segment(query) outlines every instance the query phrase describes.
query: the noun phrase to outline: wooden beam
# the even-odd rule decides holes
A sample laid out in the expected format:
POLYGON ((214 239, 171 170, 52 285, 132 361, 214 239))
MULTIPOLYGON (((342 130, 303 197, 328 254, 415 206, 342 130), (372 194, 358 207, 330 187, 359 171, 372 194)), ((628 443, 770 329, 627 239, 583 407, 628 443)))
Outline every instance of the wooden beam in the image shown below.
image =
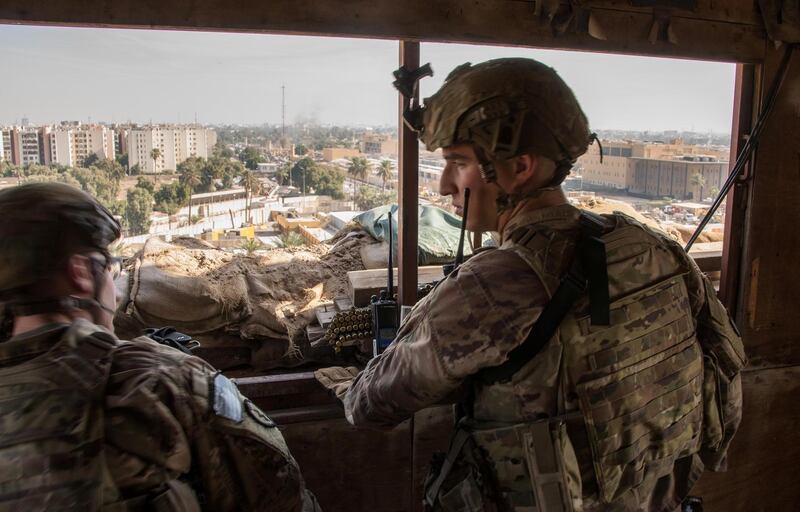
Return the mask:
MULTIPOLYGON (((414 305, 417 300, 418 273, 417 275, 418 209, 419 146, 416 133, 406 126, 403 120, 404 99, 399 94, 399 146, 398 150, 399 190, 398 198, 400 215, 398 256, 399 280, 398 300, 401 305, 414 305)), ((418 69, 420 62, 420 46, 418 42, 401 41, 399 45, 399 64, 410 70, 418 69)))
MULTIPOLYGON (((744 245, 746 214, 749 196, 750 164, 748 168, 730 191, 726 199, 726 207, 719 297, 730 313, 739 321, 741 317, 738 302, 742 254, 744 245)), ((738 64, 736 70, 736 78, 734 94, 734 105, 731 135, 731 155, 730 162, 731 170, 752 128, 754 111, 755 92, 755 66, 748 64, 738 64)))
MULTIPOLYGON (((753 165, 746 228, 746 234, 741 273, 743 280, 739 302, 743 304, 744 311, 738 324, 745 341, 745 347, 751 367, 800 365, 800 347, 797 331, 797 298, 800 287, 800 273, 793 267, 800 258, 800 209, 796 208, 797 192, 800 188, 800 154, 792 141, 800 139, 800 118, 797 107, 796 84, 800 83, 800 54, 795 52, 789 65, 784 84, 776 99, 774 108, 762 132, 753 165)), ((785 47, 770 50, 765 63, 760 67, 762 88, 757 97, 762 105, 782 59, 785 47)))
POLYGON ((633 8, 624 0, 598 0, 579 8, 591 13, 593 23, 604 35, 604 40, 590 36, 586 28, 571 26, 561 35, 556 34, 547 18, 536 14, 536 3, 528 0, 441 0, 434 2, 427 0, 352 0, 348 2, 321 2, 317 0, 146 0, 85 0, 69 2, 31 2, 27 0, 4 0, 0 6, 0 23, 224 31, 378 38, 415 41, 449 42, 549 48, 751 62, 764 59, 766 36, 753 7, 754 2, 745 0, 699 1, 696 11, 668 11, 657 16, 668 20, 673 42, 648 40, 656 17, 652 8, 633 8))

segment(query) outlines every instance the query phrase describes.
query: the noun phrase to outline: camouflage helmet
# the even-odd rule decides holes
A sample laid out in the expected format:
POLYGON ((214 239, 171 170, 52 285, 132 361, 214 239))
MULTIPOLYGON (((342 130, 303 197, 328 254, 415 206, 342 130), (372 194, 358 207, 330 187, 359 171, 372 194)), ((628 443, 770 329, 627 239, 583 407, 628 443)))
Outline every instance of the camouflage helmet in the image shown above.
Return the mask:
MULTIPOLYGON (((424 109, 420 119, 419 136, 429 151, 459 143, 472 143, 480 149, 479 157, 489 161, 509 159, 529 151, 553 160, 557 166, 560 182, 580 155, 584 154, 595 136, 590 133, 587 119, 572 91, 552 68, 532 59, 520 58, 504 58, 473 65, 466 63, 453 70, 437 93, 424 100, 424 109)), ((494 181, 494 171, 490 166, 484 179, 494 181)))
POLYGON ((106 252, 109 245, 120 236, 120 225, 110 212, 87 193, 63 183, 50 182, 27 184, 0 191, 0 218, 4 219, 0 227, 0 300, 6 300, 28 286, 57 272, 67 257, 77 251, 90 250, 106 252))

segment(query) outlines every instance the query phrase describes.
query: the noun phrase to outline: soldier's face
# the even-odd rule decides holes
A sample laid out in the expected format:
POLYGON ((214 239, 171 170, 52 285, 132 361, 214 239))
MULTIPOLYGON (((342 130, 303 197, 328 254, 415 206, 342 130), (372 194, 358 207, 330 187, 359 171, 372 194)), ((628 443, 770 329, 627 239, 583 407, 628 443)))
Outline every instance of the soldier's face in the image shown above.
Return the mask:
POLYGON ((480 175, 480 164, 472 146, 468 144, 458 144, 443 149, 443 154, 446 164, 440 180, 440 195, 451 196, 458 215, 463 215, 464 197, 464 189, 469 188, 470 194, 467 224, 467 229, 471 231, 497 231, 497 216, 496 201, 498 189, 495 184, 485 184, 480 175))

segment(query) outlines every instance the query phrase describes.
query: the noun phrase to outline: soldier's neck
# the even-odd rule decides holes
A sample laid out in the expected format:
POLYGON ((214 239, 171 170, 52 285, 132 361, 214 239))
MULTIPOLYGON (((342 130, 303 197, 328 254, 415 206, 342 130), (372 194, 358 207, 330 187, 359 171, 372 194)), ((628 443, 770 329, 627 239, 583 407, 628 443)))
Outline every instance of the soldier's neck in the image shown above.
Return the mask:
POLYGON ((68 313, 51 313, 23 316, 14 318, 14 323, 12 332, 12 336, 18 336, 42 327, 47 325, 60 323, 67 324, 74 322, 77 318, 83 318, 92 321, 91 315, 83 311, 76 311, 68 313))
POLYGON ((512 208, 501 213, 498 217, 498 231, 502 240, 503 231, 510 220, 517 216, 535 210, 569 203, 561 187, 555 189, 542 191, 541 193, 522 199, 512 208))

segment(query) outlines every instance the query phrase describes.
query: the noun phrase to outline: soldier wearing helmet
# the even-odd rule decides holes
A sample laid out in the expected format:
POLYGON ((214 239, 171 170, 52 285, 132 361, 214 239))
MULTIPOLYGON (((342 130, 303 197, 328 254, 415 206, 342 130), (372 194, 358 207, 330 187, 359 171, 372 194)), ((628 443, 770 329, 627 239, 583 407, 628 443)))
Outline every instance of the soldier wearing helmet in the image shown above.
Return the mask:
POLYGON ((439 91, 403 116, 430 150, 441 148, 446 163, 439 186, 459 210, 464 206, 465 189, 469 189, 468 229, 498 232, 499 248, 479 252, 443 280, 404 320, 393 343, 356 376, 337 368, 318 372, 318 379, 342 397, 348 420, 358 426, 391 427, 429 406, 458 399, 459 420, 448 452, 434 460, 423 499, 429 509, 448 511, 515 511, 678 510, 704 468, 723 469, 726 451, 741 416, 740 371, 745 362, 741 339, 707 279, 675 241, 621 214, 598 216, 571 206, 559 185, 593 139, 586 118, 571 90, 551 68, 530 59, 501 59, 454 69, 439 91))
POLYGON ((200 359, 143 337, 123 342, 112 335, 115 298, 113 279, 117 261, 109 252, 109 245, 120 236, 120 225, 92 196, 64 184, 40 183, 0 190, 0 303, 6 335, 0 342, 0 510, 242 510, 299 511, 313 506, 313 498, 307 497, 299 470, 275 424, 251 402, 242 396, 233 383, 200 359))

